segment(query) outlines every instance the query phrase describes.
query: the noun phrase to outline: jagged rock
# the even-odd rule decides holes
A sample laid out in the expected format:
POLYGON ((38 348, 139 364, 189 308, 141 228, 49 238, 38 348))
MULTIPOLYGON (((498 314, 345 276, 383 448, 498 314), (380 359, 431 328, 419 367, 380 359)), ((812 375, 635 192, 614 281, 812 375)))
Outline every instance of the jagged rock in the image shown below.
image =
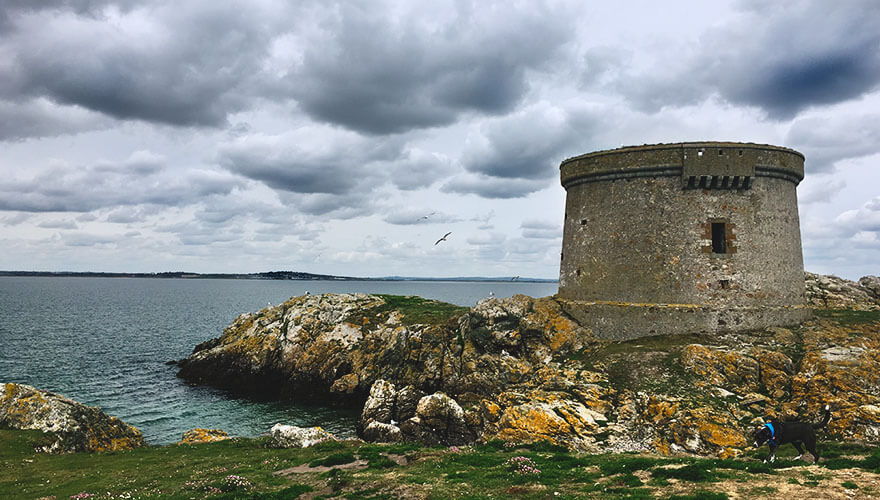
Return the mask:
POLYGON ((363 428, 366 428, 371 422, 390 423, 395 413, 397 391, 395 385, 381 379, 374 382, 371 388, 369 396, 363 407, 360 421, 363 428))
POLYGON ((319 427, 310 427, 306 428, 278 423, 274 425, 270 431, 270 437, 267 446, 271 448, 302 448, 309 447, 321 442, 329 440, 338 440, 335 436, 319 427))
POLYGON ((51 438, 49 443, 38 447, 37 451, 50 453, 116 451, 130 449, 146 445, 141 432, 116 417, 108 416, 98 408, 87 406, 57 394, 37 389, 30 386, 11 383, 0 384, 0 424, 18 429, 39 430, 50 434, 51 438))
POLYGON ((877 293, 879 277, 871 276, 863 277, 858 283, 831 275, 819 275, 806 272, 805 287, 807 303, 813 308, 844 308, 864 310, 869 309, 875 310, 880 308, 880 297, 877 293))
POLYGON ((392 418, 396 421, 403 421, 416 415, 419 402, 426 394, 422 391, 410 385, 403 388, 396 393, 394 404, 395 410, 392 418))
POLYGON ((403 435, 400 428, 396 425, 375 421, 371 421, 364 429, 362 435, 363 439, 370 442, 389 443, 399 442, 403 440, 403 435))
POLYGON ((867 291, 867 293, 877 301, 880 302, 880 277, 871 275, 863 277, 858 280, 858 284, 867 291))
POLYGON ((443 393, 439 392, 421 398, 416 409, 416 415, 406 420, 400 424, 400 429, 405 440, 415 440, 429 444, 462 445, 471 443, 478 437, 468 426, 463 409, 454 399, 443 393))
POLYGON ((214 429, 194 428, 183 433, 181 440, 178 444, 196 444, 220 441, 230 439, 230 437, 225 431, 218 429, 214 429))

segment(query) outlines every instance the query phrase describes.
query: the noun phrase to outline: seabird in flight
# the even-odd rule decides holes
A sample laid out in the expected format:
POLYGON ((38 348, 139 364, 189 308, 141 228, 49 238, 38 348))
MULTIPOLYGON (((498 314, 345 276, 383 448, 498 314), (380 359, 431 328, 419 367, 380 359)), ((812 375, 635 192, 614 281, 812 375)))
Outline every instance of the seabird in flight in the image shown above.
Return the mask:
POLYGON ((442 241, 447 241, 447 237, 451 234, 451 232, 447 232, 444 236, 436 241, 434 245, 436 246, 438 244, 442 241))

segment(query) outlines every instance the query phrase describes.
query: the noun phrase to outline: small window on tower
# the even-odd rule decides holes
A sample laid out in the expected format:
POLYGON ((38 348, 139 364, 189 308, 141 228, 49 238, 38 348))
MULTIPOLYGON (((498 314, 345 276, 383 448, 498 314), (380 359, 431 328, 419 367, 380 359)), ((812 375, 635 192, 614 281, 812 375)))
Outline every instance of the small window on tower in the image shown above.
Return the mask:
POLYGON ((719 254, 723 254, 727 253, 726 230, 726 223, 722 222, 712 222, 711 226, 712 238, 712 253, 719 254))

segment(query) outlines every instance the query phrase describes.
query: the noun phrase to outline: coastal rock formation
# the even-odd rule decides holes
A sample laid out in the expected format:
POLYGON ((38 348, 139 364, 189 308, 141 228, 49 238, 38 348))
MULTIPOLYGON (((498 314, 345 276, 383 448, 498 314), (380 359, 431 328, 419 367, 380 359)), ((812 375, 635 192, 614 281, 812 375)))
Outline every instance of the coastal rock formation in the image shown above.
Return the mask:
POLYGON ((532 366, 579 349, 592 335, 565 316, 552 298, 534 299, 521 295, 502 300, 485 300, 471 310, 411 297, 404 308, 395 308, 382 297, 362 294, 300 296, 255 314, 240 315, 217 339, 200 344, 189 357, 179 362, 179 376, 191 381, 253 392, 273 392, 280 396, 300 396, 337 400, 366 399, 375 380, 383 379, 417 387, 426 392, 442 391, 456 393, 495 394, 503 387, 528 377, 532 366), (420 323, 418 312, 427 308, 447 308, 451 314, 420 323))
POLYGON ((96 407, 90 407, 53 393, 36 389, 30 386, 11 383, 0 384, 0 425, 18 429, 38 430, 46 433, 49 438, 45 444, 40 445, 37 451, 50 453, 115 451, 132 449, 146 444, 140 431, 115 417, 109 416, 96 407))
POLYGON ((366 440, 386 442, 409 440, 448 445, 495 440, 516 443, 543 440, 575 449, 595 452, 648 451, 666 454, 680 452, 723 457, 736 456, 748 448, 751 431, 771 417, 818 421, 823 405, 831 404, 833 417, 825 432, 832 438, 880 443, 880 320, 871 293, 873 280, 859 286, 831 277, 808 278, 809 299, 849 309, 819 309, 815 318, 796 328, 772 328, 719 335, 674 335, 615 342, 599 340, 565 313, 564 304, 554 297, 535 299, 519 295, 504 299, 485 299, 469 310, 415 298, 361 295, 298 296, 281 305, 238 318, 219 338, 202 344, 181 364, 181 377, 240 388, 274 386, 281 396, 313 395, 364 404, 357 432, 366 440), (445 311, 426 319, 424 310, 445 311))
POLYGON ((880 279, 876 276, 864 276, 857 282, 848 280, 831 275, 821 275, 805 272, 806 295, 808 306, 815 308, 842 308, 862 310, 875 310, 880 309, 880 279))

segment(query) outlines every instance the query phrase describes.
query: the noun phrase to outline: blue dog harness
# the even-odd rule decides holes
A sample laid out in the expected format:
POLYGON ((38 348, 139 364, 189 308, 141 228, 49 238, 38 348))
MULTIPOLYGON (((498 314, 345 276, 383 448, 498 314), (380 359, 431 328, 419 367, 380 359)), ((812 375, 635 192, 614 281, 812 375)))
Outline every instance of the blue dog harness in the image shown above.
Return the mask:
POLYGON ((767 423, 763 426, 769 428, 771 435, 769 442, 775 446, 775 430, 772 424, 771 423, 767 423))

